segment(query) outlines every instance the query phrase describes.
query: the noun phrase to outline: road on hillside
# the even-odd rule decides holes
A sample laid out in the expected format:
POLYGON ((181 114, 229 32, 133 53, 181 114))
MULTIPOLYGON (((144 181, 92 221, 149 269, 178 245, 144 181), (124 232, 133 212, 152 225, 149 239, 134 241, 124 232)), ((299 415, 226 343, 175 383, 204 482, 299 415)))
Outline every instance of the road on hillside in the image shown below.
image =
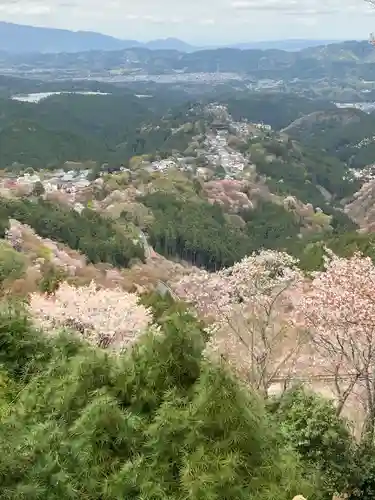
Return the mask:
MULTIPOLYGON (((164 282, 160 280, 158 280, 156 289, 160 295, 165 296, 168 292, 174 300, 178 300, 177 296, 171 288, 164 282)), ((141 229, 140 232, 140 239, 142 243, 144 250, 146 258, 150 258, 153 256, 154 252, 153 248, 149 245, 147 238, 145 234, 141 229)))
POLYGON ((149 244, 146 236, 142 230, 140 230, 140 237, 142 245, 144 249, 146 259, 147 258, 151 258, 153 253, 153 249, 152 248, 149 244))
POLYGON ((180 300, 179 299, 177 295, 175 293, 171 288, 171 287, 164 282, 160 280, 158 280, 158 283, 156 289, 159 294, 163 297, 168 294, 176 301, 180 300))

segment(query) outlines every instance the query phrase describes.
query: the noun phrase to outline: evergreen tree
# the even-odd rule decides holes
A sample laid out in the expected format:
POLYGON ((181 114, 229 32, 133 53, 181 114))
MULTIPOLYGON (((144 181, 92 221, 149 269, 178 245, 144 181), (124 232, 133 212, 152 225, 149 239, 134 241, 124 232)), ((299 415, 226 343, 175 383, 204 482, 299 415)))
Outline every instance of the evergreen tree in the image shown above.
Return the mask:
POLYGON ((202 356, 207 334, 188 312, 170 306, 159 315, 159 328, 154 328, 131 350, 123 354, 116 354, 90 347, 67 334, 52 338, 34 330, 26 318, 14 310, 1 311, 0 320, 0 360, 3 366, 2 377, 8 377, 21 385, 17 395, 10 400, 0 383, 0 429, 0 497, 9 500, 33 499, 44 500, 117 500, 124 499, 151 500, 220 499, 289 500, 297 493, 310 494, 311 487, 302 476, 298 460, 286 449, 278 432, 267 415, 263 403, 245 389, 221 365, 213 365, 202 356))

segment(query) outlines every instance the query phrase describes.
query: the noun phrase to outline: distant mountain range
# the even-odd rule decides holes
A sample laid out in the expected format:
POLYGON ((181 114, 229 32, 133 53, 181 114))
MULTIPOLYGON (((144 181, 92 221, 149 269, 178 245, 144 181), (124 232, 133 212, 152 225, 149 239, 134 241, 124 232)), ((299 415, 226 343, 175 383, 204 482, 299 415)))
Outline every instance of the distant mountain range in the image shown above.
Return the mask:
POLYGON ((346 42, 305 48, 301 50, 290 51, 271 49, 254 49, 242 50, 231 48, 223 48, 190 52, 160 49, 151 50, 143 47, 137 47, 119 50, 95 50, 78 52, 50 53, 14 53, 0 52, 0 73, 6 70, 7 74, 12 71, 13 76, 35 77, 35 70, 45 79, 63 78, 68 79, 75 78, 82 79, 88 76, 92 79, 113 78, 114 73, 120 80, 123 76, 162 75, 173 75, 173 78, 180 78, 182 74, 200 73, 235 74, 237 78, 247 77, 259 80, 289 81, 299 79, 335 79, 342 82, 345 78, 355 78, 375 82, 375 48, 367 42, 349 41, 346 42))
POLYGON ((295 51, 299 51, 307 48, 320 46, 324 46, 329 44, 338 43, 342 42, 344 40, 320 40, 298 39, 289 39, 285 40, 261 41, 256 42, 242 43, 237 44, 228 46, 229 48, 233 48, 243 50, 251 50, 255 49, 266 50, 274 50, 295 51))
MULTIPOLYGON (((99 33, 87 31, 73 31, 60 29, 39 27, 9 23, 0 21, 0 51, 12 53, 23 53, 38 52, 42 53, 75 52, 82 52, 94 50, 111 51, 133 48, 144 48, 152 50, 173 50, 188 53, 203 49, 212 49, 220 47, 202 47, 194 46, 175 38, 159 39, 144 43, 134 40, 123 40, 99 33)), ((313 40, 294 39, 290 40, 267 41, 243 43, 231 45, 226 45, 226 47, 241 49, 276 49, 290 51, 300 50, 309 47, 332 43, 336 40, 313 40)))

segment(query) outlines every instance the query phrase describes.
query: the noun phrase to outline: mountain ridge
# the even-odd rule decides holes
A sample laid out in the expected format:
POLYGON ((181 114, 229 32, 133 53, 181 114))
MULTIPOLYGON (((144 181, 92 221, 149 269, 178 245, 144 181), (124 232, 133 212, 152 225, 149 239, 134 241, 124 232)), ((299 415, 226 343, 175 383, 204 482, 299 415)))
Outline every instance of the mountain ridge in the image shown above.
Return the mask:
POLYGON ((120 78, 129 74, 167 75, 187 73, 228 73, 232 75, 250 77, 258 80, 267 79, 277 81, 283 80, 292 81, 311 79, 317 80, 326 78, 340 80, 356 77, 365 81, 375 81, 375 51, 367 41, 346 41, 348 42, 306 48, 299 51, 288 51, 277 49, 251 49, 243 50, 231 48, 205 49, 189 52, 156 47, 152 50, 143 46, 124 49, 108 50, 89 50, 77 52, 44 53, 36 52, 19 52, 7 53, 3 51, 0 43, 0 73, 11 69, 12 76, 35 77, 34 69, 38 69, 40 75, 47 79, 66 78, 81 78, 89 73, 92 78, 103 77, 112 79, 115 75, 120 78))
POLYGON ((0 52, 6 52, 15 54, 20 53, 41 52, 39 53, 78 52, 97 50, 112 51, 133 48, 146 48, 152 50, 177 50, 181 52, 194 52, 204 49, 209 50, 226 47, 243 50, 252 49, 276 49, 296 51, 309 47, 335 42, 335 40, 308 40, 300 39, 261 41, 226 44, 218 44, 210 46, 198 45, 193 45, 177 38, 169 37, 142 42, 131 39, 121 39, 108 35, 92 31, 73 30, 18 24, 0 21, 0 52))
POLYGON ((327 109, 310 113, 296 119, 286 127, 282 129, 282 133, 285 133, 293 139, 297 140, 306 145, 325 151, 334 156, 347 163, 354 168, 363 168, 373 163, 375 148, 375 117, 374 113, 366 113, 360 109, 348 108, 341 108, 343 109, 331 110, 327 109))

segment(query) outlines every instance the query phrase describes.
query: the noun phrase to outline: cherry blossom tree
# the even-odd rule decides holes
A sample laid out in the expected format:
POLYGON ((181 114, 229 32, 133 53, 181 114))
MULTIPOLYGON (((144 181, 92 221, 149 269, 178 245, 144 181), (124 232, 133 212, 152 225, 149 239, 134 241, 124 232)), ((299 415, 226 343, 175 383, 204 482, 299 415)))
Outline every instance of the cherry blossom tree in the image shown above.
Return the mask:
POLYGON ((289 295, 293 285, 302 280, 302 276, 296 265, 297 261, 284 252, 264 251, 246 258, 232 267, 215 273, 199 270, 192 274, 181 279, 175 288, 177 295, 191 303, 210 321, 212 336, 207 348, 209 354, 225 360, 250 383, 252 387, 267 397, 271 385, 280 379, 286 380, 303 340, 297 329, 291 328, 285 314, 291 303, 289 295))
POLYGON ((40 325, 45 331, 54 331, 64 328, 68 328, 77 332, 91 343, 104 347, 109 347, 121 349, 133 342, 147 329, 151 322, 151 312, 139 303, 139 297, 135 294, 128 293, 120 289, 99 289, 93 281, 87 286, 77 288, 65 282, 60 285, 54 295, 46 295, 35 293, 30 295, 29 309, 36 323, 40 325))
POLYGON ((331 373, 338 402, 336 413, 340 414, 349 396, 359 388, 366 415, 365 433, 373 437, 375 422, 375 306, 375 268, 371 259, 356 254, 349 259, 332 256, 325 270, 316 274, 307 292, 298 294, 295 306, 298 323, 308 328, 322 368, 331 373))

